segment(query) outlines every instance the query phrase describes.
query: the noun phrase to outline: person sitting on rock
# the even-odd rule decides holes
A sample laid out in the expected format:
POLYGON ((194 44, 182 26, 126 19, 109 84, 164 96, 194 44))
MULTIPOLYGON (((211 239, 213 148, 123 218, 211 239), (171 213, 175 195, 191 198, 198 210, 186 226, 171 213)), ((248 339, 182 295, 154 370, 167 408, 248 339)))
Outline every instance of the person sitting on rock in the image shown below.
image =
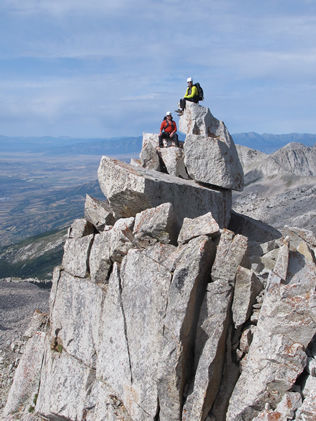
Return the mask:
POLYGON ((179 108, 179 109, 175 111, 177 112, 179 116, 182 115, 186 105, 186 101, 197 103, 199 102, 199 95, 197 87, 193 84, 193 79, 188 77, 187 81, 188 85, 185 96, 182 98, 178 104, 179 108))
POLYGON ((165 116, 160 128, 159 137, 159 147, 163 149, 163 139, 172 140, 174 140, 175 144, 176 147, 180 147, 179 146, 178 136, 176 132, 177 130, 177 126, 175 121, 173 121, 172 115, 170 111, 167 111, 166 116, 165 116))

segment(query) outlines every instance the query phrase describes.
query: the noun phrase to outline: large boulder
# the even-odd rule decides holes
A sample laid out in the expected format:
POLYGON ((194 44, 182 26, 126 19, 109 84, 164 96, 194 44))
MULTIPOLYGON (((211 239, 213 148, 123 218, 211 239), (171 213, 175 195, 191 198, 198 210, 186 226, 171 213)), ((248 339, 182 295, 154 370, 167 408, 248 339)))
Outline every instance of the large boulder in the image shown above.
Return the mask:
POLYGON ((183 115, 180 117, 179 126, 179 130, 187 134, 184 145, 185 163, 189 176, 197 182, 205 183, 225 188, 239 191, 243 191, 244 177, 243 171, 234 142, 225 125, 222 121, 217 120, 211 113, 209 109, 198 104, 187 102, 183 115))
POLYGON ((144 133, 143 138, 143 144, 142 149, 140 155, 140 159, 142 167, 154 170, 160 171, 160 160, 157 152, 158 146, 158 135, 146 133, 144 133))
POLYGON ((107 200, 102 202, 100 200, 96 199, 91 196, 87 194, 86 197, 84 212, 85 219, 92 223, 96 227, 98 231, 103 231, 106 225, 114 225, 115 221, 112 211, 107 200))
POLYGON ((208 108, 191 102, 187 102, 186 107, 183 114, 180 118, 179 123, 179 130, 184 133, 188 135, 190 134, 199 135, 206 137, 220 137, 224 139, 226 138, 226 142, 231 143, 232 139, 223 121, 218 120, 213 116, 208 108))
POLYGON ((218 137, 207 137, 200 135, 191 134, 186 136, 186 140, 184 146, 185 157, 184 162, 189 176, 197 182, 204 183, 232 190, 243 191, 243 172, 235 146, 230 136, 228 138, 218 137))
POLYGON ((135 239, 139 241, 149 239, 149 244, 151 239, 167 244, 171 242, 172 244, 176 244, 175 221, 175 215, 172 203, 165 203, 155 208, 147 209, 141 212, 136 215, 133 234, 135 235, 135 239))
POLYGON ((99 181, 101 189, 108 199, 116 217, 129 217, 134 216, 145 209, 154 207, 167 202, 172 203, 176 214, 176 229, 179 233, 184 217, 194 218, 201 215, 211 212, 214 218, 220 227, 225 227, 229 223, 231 208, 231 191, 227 190, 212 190, 199 185, 192 181, 181 179, 177 177, 133 166, 104 156, 101 160, 98 172, 99 181))
POLYGON ((184 163, 184 153, 182 148, 176 147, 169 147, 160 149, 160 156, 164 164, 168 174, 180 177, 185 179, 189 179, 184 163))

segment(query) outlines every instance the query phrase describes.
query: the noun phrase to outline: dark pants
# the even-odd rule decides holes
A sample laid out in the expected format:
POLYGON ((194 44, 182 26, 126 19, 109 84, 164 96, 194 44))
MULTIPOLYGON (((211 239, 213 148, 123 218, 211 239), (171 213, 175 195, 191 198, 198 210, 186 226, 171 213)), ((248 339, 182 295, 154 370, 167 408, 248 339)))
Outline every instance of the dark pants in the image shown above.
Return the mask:
POLYGON ((174 140, 176 148, 177 147, 179 147, 178 137, 177 133, 174 133, 173 137, 170 137, 170 134, 166 132, 163 132, 161 136, 159 136, 159 147, 162 148, 163 148, 163 139, 174 140))
POLYGON ((199 102, 198 99, 198 97, 194 97, 192 98, 184 98, 180 99, 180 109, 184 110, 186 107, 186 101, 197 103, 199 102))

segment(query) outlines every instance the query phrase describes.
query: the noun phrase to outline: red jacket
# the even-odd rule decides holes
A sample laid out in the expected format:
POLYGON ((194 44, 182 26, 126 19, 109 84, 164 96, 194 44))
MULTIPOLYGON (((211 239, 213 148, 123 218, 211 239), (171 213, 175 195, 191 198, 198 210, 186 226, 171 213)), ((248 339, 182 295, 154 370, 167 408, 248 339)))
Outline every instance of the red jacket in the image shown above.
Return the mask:
POLYGON ((168 124, 168 126, 167 126, 167 122, 168 121, 164 120, 161 125, 160 129, 161 133, 163 130, 168 133, 176 132, 177 130, 176 122, 172 120, 171 123, 168 124))

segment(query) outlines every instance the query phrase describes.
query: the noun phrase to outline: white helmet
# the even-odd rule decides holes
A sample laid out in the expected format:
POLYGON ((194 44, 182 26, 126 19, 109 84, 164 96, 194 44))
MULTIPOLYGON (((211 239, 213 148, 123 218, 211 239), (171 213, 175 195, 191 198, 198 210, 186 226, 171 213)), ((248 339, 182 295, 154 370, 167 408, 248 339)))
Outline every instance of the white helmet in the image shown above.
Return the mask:
POLYGON ((190 76, 187 80, 187 83, 192 82, 193 82, 193 80, 190 76))
POLYGON ((168 115, 172 116, 172 113, 169 111, 167 111, 166 114, 166 116, 170 116, 168 115))

